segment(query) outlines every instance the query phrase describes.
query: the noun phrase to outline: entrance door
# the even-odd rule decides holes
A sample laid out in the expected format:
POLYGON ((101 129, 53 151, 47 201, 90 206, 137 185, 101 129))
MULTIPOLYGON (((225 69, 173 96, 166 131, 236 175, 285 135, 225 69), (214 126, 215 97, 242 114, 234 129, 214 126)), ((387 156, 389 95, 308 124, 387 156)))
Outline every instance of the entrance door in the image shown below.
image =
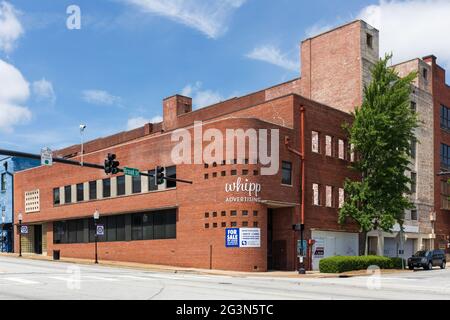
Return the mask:
POLYGON ((35 253, 38 254, 42 254, 42 225, 35 225, 34 228, 34 243, 35 253))
POLYGON ((275 240, 277 241, 273 241, 273 252, 272 250, 273 258, 273 268, 276 270, 287 270, 287 255, 286 240, 275 240))

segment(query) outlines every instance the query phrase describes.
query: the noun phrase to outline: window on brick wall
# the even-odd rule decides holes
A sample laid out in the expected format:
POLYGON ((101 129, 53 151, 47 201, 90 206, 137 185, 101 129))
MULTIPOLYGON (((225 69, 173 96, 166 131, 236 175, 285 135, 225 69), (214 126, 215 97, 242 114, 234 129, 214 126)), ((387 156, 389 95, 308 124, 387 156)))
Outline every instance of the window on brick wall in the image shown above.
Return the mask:
POLYGON ((97 181, 90 181, 89 184, 89 200, 96 200, 97 198, 97 181))
POLYGON ((313 205, 319 206, 320 204, 321 206, 320 199, 320 185, 318 184, 314 184, 312 185, 313 193, 313 205))
POLYGON ((414 159, 416 158, 416 144, 417 146, 416 140, 417 139, 413 138, 411 140, 410 153, 411 151, 411 158, 414 159))
POLYGON ((450 146, 449 146, 445 144, 441 144, 440 153, 440 157, 441 167, 445 169, 449 169, 450 167, 450 146))
POLYGON ((333 207, 333 187, 331 186, 327 186, 325 187, 326 207, 333 207))
POLYGON ((125 177, 123 174, 122 176, 118 176, 116 180, 117 184, 117 196, 125 195, 125 189, 126 191, 125 184, 125 177))
POLYGON ((366 43, 369 48, 373 48, 373 36, 371 34, 367 33, 366 34, 366 43))
POLYGON ((67 204, 72 202, 71 190, 71 186, 69 185, 70 186, 66 186, 64 187, 64 191, 65 201, 63 201, 67 204))
POLYGON ((133 194, 137 193, 141 193, 141 177, 140 175, 138 176, 133 176, 132 179, 132 192, 133 194))
POLYGON ((103 192, 103 198, 109 198, 111 195, 111 179, 109 178, 107 178, 102 180, 103 192))
POLYGON ((54 188, 53 191, 53 201, 54 205, 59 205, 60 203, 60 188, 54 188))
POLYGON ((292 162, 282 161, 282 179, 281 183, 284 185, 292 185, 292 162))
POLYGON ((82 183, 76 185, 77 197, 77 202, 85 201, 84 200, 84 184, 82 183))
POLYGON ((440 116, 440 126, 441 128, 446 130, 450 130, 450 109, 447 107, 443 105, 441 105, 440 116))
POLYGON ((417 189, 417 174, 415 172, 411 172, 411 193, 416 193, 417 189))
POLYGON ((339 197, 338 201, 339 201, 338 203, 338 207, 341 208, 342 208, 343 205, 345 200, 345 195, 344 190, 343 188, 339 188, 338 191, 338 199, 339 197))
POLYGON ((416 221, 418 220, 418 214, 417 209, 412 209, 410 213, 410 216, 411 220, 416 221))
POLYGON ((332 153, 332 137, 328 135, 326 135, 325 140, 325 152, 326 156, 330 156, 330 158, 333 154, 332 153))
POLYGON ((320 153, 320 146, 319 133, 315 131, 312 131, 312 152, 320 153))
POLYGON ((338 139, 338 158, 341 159, 345 160, 345 144, 344 140, 340 139, 338 139))
POLYGON ((450 184, 446 181, 448 180, 441 180, 440 190, 441 208, 442 209, 446 210, 450 210, 450 199, 449 201, 450 195, 450 184))

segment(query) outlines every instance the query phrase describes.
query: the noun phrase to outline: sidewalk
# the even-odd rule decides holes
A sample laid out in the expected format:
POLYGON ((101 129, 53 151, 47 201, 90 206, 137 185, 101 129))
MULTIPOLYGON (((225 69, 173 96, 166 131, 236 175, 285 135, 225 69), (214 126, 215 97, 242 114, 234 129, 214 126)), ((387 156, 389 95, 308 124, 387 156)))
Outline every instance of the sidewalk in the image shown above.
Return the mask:
MULTIPOLYGON (((237 277, 258 277, 293 278, 342 278, 360 276, 369 276, 366 270, 361 270, 348 272, 337 274, 329 274, 321 273, 318 271, 308 271, 304 276, 295 271, 279 271, 257 272, 246 272, 222 270, 209 269, 193 268, 173 266, 159 265, 117 261, 99 260, 98 266, 140 269, 150 271, 154 271, 172 273, 201 274, 206 275, 217 275, 237 277)), ((81 264, 86 265, 96 265, 93 260, 89 259, 69 258, 62 258, 56 262, 81 264)), ((21 258, 33 260, 53 261, 53 257, 49 256, 24 253, 21 258)), ((384 270, 380 270, 382 274, 388 274, 404 272, 412 272, 408 270, 395 270, 388 269, 384 270)), ((14 253, 0 253, 0 257, 18 257, 18 254, 14 253)))

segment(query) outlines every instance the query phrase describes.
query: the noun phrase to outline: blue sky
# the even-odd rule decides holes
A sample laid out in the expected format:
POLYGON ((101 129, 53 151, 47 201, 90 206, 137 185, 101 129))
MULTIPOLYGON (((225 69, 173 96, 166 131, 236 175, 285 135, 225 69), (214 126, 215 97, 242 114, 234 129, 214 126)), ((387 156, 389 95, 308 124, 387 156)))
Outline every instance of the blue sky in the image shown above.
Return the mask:
MULTIPOLYGON (((391 11, 387 4, 379 1, 333 0, 302 1, 298 0, 165 0, 57 0, 0 0, 0 73, 0 82, 7 81, 6 89, 0 89, 0 148, 37 152, 43 147, 59 148, 79 142, 79 123, 87 123, 86 138, 91 139, 135 127, 145 121, 156 120, 162 115, 162 98, 178 93, 192 96, 197 107, 264 88, 299 76, 299 42, 310 35, 362 16, 377 23, 377 12, 391 11), (81 8, 81 30, 70 30, 65 26, 68 15, 65 11, 70 4, 81 8)), ((450 61, 449 44, 441 45, 427 42, 415 50, 402 50, 410 47, 411 40, 421 40, 405 31, 403 47, 394 42, 403 59, 439 52, 444 66, 450 61)), ((411 1, 419 5, 431 1, 444 5, 449 1, 433 0, 411 1)), ((415 8, 403 1, 393 1, 397 6, 405 6, 413 12, 415 8)), ((386 17, 383 23, 390 25, 386 17)), ((405 22, 412 17, 406 15, 405 22)))

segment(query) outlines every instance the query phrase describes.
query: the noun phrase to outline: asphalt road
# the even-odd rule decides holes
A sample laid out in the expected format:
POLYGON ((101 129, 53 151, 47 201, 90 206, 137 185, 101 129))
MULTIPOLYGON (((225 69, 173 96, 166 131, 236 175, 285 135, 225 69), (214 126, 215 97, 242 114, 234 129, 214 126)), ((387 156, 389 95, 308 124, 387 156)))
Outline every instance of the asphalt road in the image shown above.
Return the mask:
POLYGON ((406 272, 380 276, 341 278, 284 278, 265 276, 253 276, 243 277, 206 275, 186 273, 168 273, 125 268, 117 268, 101 266, 81 265, 59 262, 33 260, 10 257, 0 257, 0 299, 88 299, 173 299, 177 300, 192 299, 349 299, 450 299, 450 269, 442 270, 406 272))

